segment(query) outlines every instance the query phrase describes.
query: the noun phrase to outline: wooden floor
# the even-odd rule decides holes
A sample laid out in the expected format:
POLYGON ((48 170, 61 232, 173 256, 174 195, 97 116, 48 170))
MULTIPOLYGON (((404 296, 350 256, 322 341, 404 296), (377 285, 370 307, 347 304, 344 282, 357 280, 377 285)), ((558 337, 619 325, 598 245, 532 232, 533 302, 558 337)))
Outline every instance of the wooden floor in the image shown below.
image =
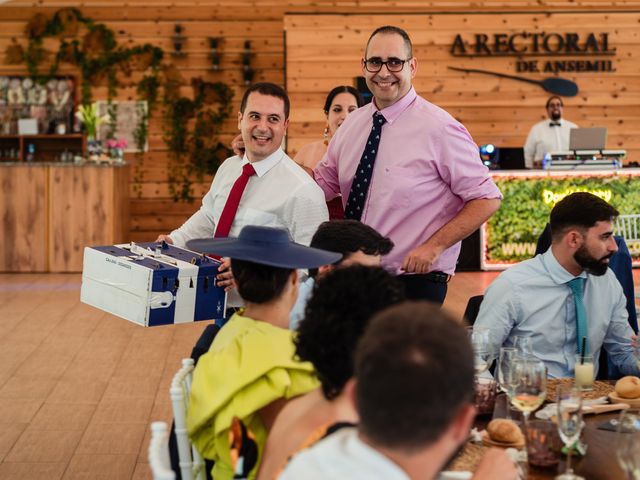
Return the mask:
MULTIPOLYGON (((146 455, 150 421, 159 420, 170 421, 172 416, 168 392, 170 380, 179 367, 181 358, 188 356, 203 327, 202 323, 163 327, 143 328, 80 303, 80 275, 0 274, 0 479, 111 479, 150 479, 146 455)), ((482 293, 497 273, 460 273, 451 281, 445 307, 460 317, 470 296, 482 293)))

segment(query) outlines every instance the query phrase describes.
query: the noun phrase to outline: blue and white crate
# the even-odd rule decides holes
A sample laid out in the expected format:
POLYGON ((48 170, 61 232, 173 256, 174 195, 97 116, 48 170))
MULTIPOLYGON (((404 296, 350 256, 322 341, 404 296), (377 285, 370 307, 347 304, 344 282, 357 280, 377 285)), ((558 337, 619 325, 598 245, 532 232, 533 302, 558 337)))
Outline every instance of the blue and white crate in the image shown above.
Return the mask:
POLYGON ((226 294, 223 288, 217 286, 216 277, 221 262, 194 252, 162 243, 133 243, 109 246, 85 247, 80 301, 143 326, 154 326, 224 318, 226 307, 226 294))

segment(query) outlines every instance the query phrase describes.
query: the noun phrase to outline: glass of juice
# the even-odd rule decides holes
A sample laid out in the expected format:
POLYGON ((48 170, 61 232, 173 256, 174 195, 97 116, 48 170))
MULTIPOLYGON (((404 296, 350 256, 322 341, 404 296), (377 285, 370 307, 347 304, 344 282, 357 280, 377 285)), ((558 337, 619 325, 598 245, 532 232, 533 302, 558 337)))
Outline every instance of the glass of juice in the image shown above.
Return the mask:
POLYGON ((594 371, 594 366, 593 355, 588 355, 576 354, 575 359, 575 381, 576 387, 583 391, 589 391, 593 389, 594 371))

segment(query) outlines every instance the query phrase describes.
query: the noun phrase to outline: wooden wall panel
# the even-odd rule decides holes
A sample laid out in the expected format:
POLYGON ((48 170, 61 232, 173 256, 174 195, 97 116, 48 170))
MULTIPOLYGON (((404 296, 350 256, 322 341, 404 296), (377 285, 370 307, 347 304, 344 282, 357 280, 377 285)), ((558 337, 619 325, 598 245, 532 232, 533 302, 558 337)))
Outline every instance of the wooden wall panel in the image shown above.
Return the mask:
MULTIPOLYGON (((284 85, 284 42, 282 22, 284 11, 282 2, 271 2, 263 6, 240 0, 236 2, 220 1, 184 1, 171 4, 159 1, 127 2, 118 1, 104 2, 95 1, 81 2, 48 1, 44 2, 14 1, 0 7, 0 63, 5 49, 15 38, 21 40, 26 22, 36 11, 52 15, 58 8, 69 6, 79 7, 85 15, 106 23, 115 31, 119 42, 132 44, 150 43, 161 46, 167 54, 166 59, 177 66, 185 82, 180 93, 189 97, 192 92, 190 84, 192 78, 201 77, 210 81, 223 81, 232 87, 234 94, 234 114, 222 127, 221 140, 228 145, 237 132, 236 112, 245 87, 242 75, 242 56, 246 39, 251 41, 252 66, 256 71, 254 81, 268 81, 284 85), (181 59, 169 56, 173 46, 171 37, 176 23, 183 25, 186 39, 183 50, 187 55, 181 59), (209 36, 220 37, 221 64, 218 73, 210 70, 208 41, 209 36)), ((138 188, 131 185, 126 189, 130 194, 133 215, 128 219, 130 232, 125 238, 138 241, 155 239, 158 233, 164 233, 178 226, 199 207, 201 196, 210 188, 211 176, 204 178, 202 183, 195 183, 193 189, 196 202, 183 204, 171 202, 167 180, 167 150, 163 137, 160 112, 156 112, 149 125, 149 149, 136 169, 142 172, 143 182, 138 188), (133 207, 162 200, 163 211, 133 207)), ((131 77, 118 78, 121 84, 117 99, 126 100, 135 99, 137 83, 142 75, 135 73, 131 77)), ((24 68, 0 64, 0 74, 26 73, 24 68)), ((106 99, 107 85, 94 86, 94 99, 106 99)), ((51 39, 44 42, 52 49, 57 48, 57 41, 51 39)), ((75 74, 74 69, 64 65, 62 73, 75 74)), ((134 164, 136 160, 133 154, 127 154, 126 159, 134 164)), ((58 255, 61 265, 66 262, 58 255)))
POLYGON ((85 246, 108 245, 126 241, 122 232, 124 223, 129 223, 129 212, 128 200, 124 201, 121 192, 127 188, 128 180, 128 167, 109 167, 91 166, 79 167, 62 166, 50 167, 49 212, 50 235, 49 244, 49 270, 53 272, 82 272, 83 252, 85 246))
MULTIPOLYGON (((466 126, 478 144, 489 143, 507 147, 522 146, 532 124, 547 117, 544 106, 549 94, 536 85, 492 76, 451 71, 449 67, 473 68, 516 75, 516 57, 453 57, 449 50, 457 32, 468 38, 476 33, 513 33, 525 31, 570 32, 585 36, 591 32, 609 32, 609 45, 616 48, 616 56, 594 56, 599 59, 612 60, 615 71, 599 73, 559 73, 562 77, 575 81, 580 87, 579 96, 565 99, 565 117, 583 127, 604 126, 609 129, 608 148, 626 148, 629 160, 640 161, 640 87, 640 10, 625 13, 585 11, 574 13, 509 13, 506 8, 504 13, 464 13, 397 15, 285 15, 287 58, 287 86, 294 105, 305 105, 300 110, 294 107, 289 130, 289 151, 294 154, 303 144, 319 139, 326 120, 321 109, 327 92, 336 85, 353 83, 353 78, 361 75, 360 61, 366 41, 372 30, 383 24, 399 25, 408 31, 414 43, 414 54, 418 60, 418 71, 413 83, 418 93, 447 110, 466 126)), ((541 72, 521 75, 538 81, 553 74, 541 72)), ((538 57, 539 62, 557 59, 550 57, 538 57)), ((556 60, 577 58, 569 54, 556 60)))
POLYGON ((161 20, 172 20, 179 16, 193 20, 253 20, 257 19, 280 20, 286 12, 331 14, 360 12, 365 13, 382 13, 466 12, 470 11, 491 12, 508 10, 515 11, 540 12, 559 10, 592 10, 619 11, 640 7, 640 1, 636 0, 555 0, 486 0, 482 1, 422 0, 315 0, 312 4, 307 0, 181 0, 177 3, 164 0, 138 0, 134 2, 119 0, 90 0, 86 1, 70 0, 11 0, 5 8, 7 18, 26 20, 30 17, 28 9, 36 7, 43 11, 51 13, 61 7, 79 7, 91 17, 102 17, 106 20, 147 20, 151 18, 161 20))
POLYGON ((2 221, 0 225, 0 241, 2 245, 2 252, 0 256, 0 271, 23 272, 42 272, 47 270, 47 207, 46 203, 47 181, 48 174, 46 169, 32 166, 15 166, 11 167, 0 167, 0 212, 2 212, 2 221))
MULTIPOLYGON (((604 30, 616 31, 616 76, 581 76, 580 84, 586 94, 566 102, 566 116, 583 126, 606 124, 610 129, 610 140, 625 145, 637 160, 640 149, 637 139, 640 82, 638 24, 639 0, 510 0, 506 1, 396 0, 241 0, 183 0, 176 2, 161 0, 14 0, 0 5, 0 74, 24 73, 24 69, 2 64, 4 48, 15 38, 21 40, 25 23, 38 11, 50 15, 61 7, 78 7, 86 15, 115 29, 119 41, 133 44, 151 42, 170 52, 174 23, 184 25, 186 58, 174 60, 186 82, 183 93, 190 94, 189 81, 200 76, 210 81, 225 80, 235 91, 234 110, 238 105, 245 87, 241 72, 244 41, 250 39, 253 53, 252 65, 256 70, 256 81, 285 82, 285 56, 284 33, 287 29, 286 80, 292 99, 292 122, 288 141, 289 153, 293 154, 300 146, 321 136, 324 120, 321 109, 327 90, 360 74, 358 60, 369 32, 382 23, 394 21, 410 30, 416 42, 416 55, 420 61, 416 87, 425 97, 447 109, 466 125, 479 143, 490 141, 519 146, 532 122, 543 117, 545 93, 527 85, 485 77, 453 73, 446 68, 450 63, 447 40, 453 32, 469 30, 471 25, 481 25, 484 31, 530 28, 534 25, 555 25, 554 12, 572 12, 571 26, 575 31, 604 30), (221 68, 219 72, 209 71, 208 36, 220 36, 221 68), (513 12, 508 23, 495 23, 496 13, 513 12), (361 14, 357 23, 350 23, 354 14, 361 14)), ((129 238, 136 241, 150 240, 178 225, 200 206, 199 198, 193 203, 172 203, 166 182, 167 152, 162 137, 160 115, 156 114, 150 124, 150 149, 139 166, 145 175, 140 189, 129 186, 131 214, 129 238)), ((514 71, 512 60, 501 59, 481 62, 469 60, 464 63, 470 67, 514 71)), ((118 99, 133 99, 139 75, 123 79, 118 99)), ((238 130, 234 118, 224 124, 221 140, 228 144, 238 130)), ((193 186, 196 198, 207 192, 212 178, 193 186)), ((106 99, 106 84, 95 88, 96 99, 106 99)), ((128 161, 135 162, 133 155, 127 154, 128 161)), ((64 72, 75 73, 66 66, 64 72)))
POLYGON ((124 168, 114 168, 112 171, 114 188, 111 194, 110 204, 112 205, 113 225, 111 232, 112 243, 125 243, 129 241, 129 234, 131 219, 130 213, 131 209, 130 200, 130 195, 127 194, 130 184, 130 167, 124 168))

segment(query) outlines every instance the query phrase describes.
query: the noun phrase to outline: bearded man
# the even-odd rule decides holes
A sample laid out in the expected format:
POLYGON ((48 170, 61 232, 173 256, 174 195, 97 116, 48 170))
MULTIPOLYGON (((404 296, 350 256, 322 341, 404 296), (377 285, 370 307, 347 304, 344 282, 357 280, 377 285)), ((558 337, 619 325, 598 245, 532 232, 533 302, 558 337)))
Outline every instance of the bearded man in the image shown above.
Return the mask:
POLYGON ((614 274, 608 267, 610 257, 618 250, 613 234, 613 223, 619 211, 598 197, 584 191, 567 196, 556 204, 550 214, 552 245, 545 253, 516 265, 503 272, 487 289, 473 329, 489 328, 496 352, 502 346, 514 346, 515 336, 531 337, 534 355, 544 362, 551 377, 573 377, 576 354, 593 354, 596 374, 600 352, 603 346, 614 364, 624 375, 636 375, 640 373, 633 352, 633 331, 629 324, 625 297, 621 286, 614 274))

